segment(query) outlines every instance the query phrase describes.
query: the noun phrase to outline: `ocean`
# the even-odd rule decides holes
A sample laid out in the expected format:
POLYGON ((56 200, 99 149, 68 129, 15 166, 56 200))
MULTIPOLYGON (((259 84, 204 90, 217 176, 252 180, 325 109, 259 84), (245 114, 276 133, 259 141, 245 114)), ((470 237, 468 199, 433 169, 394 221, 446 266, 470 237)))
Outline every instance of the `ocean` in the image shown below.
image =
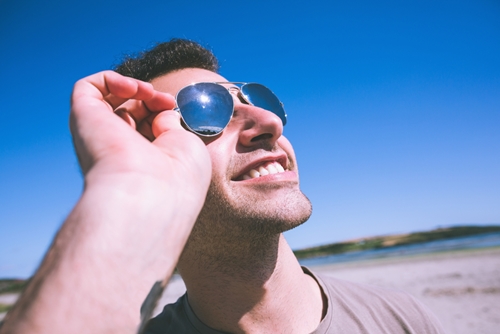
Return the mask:
POLYGON ((477 235, 439 240, 415 244, 389 247, 380 249, 375 249, 343 253, 304 259, 299 260, 300 264, 306 266, 310 266, 348 262, 384 258, 424 254, 457 250, 476 249, 500 246, 500 232, 481 234, 477 235))

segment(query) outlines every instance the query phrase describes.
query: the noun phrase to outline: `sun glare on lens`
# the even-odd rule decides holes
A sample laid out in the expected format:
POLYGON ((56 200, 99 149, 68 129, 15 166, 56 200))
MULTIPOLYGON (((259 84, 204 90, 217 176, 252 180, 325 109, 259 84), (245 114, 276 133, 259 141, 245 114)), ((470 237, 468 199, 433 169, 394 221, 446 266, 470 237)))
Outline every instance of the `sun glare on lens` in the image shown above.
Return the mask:
POLYGON ((210 99, 208 95, 204 94, 202 94, 199 98, 200 102, 205 103, 211 102, 210 101, 210 99))

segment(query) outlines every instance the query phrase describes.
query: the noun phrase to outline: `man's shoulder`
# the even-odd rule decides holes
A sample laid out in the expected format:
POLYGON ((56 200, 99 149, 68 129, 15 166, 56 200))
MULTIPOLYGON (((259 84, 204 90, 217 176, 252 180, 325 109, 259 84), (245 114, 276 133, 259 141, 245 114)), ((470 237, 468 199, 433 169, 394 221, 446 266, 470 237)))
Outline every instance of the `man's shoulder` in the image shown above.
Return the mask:
POLYGON ((145 333, 148 334, 179 333, 193 333, 191 324, 185 311, 185 302, 186 295, 182 295, 175 303, 166 305, 161 313, 148 322, 145 333))
POLYGON ((221 333, 203 324, 196 316, 190 307, 186 293, 178 299, 175 303, 166 305, 161 313, 149 321, 145 333, 148 334, 168 334, 172 333, 179 334, 189 334, 193 333, 206 334, 219 334, 221 333))
POLYGON ((336 278, 332 276, 319 273, 314 273, 321 286, 327 289, 331 295, 332 298, 339 299, 346 303, 351 303, 355 304, 361 301, 364 306, 367 298, 375 302, 383 302, 392 303, 393 301, 402 302, 408 302, 412 303, 417 300, 409 294, 400 290, 359 283, 336 278))
POLYGON ((346 281, 325 275, 311 272, 322 288, 328 300, 328 308, 327 315, 315 333, 333 333, 345 331, 352 333, 375 333, 379 332, 396 333, 443 333, 441 326, 433 314, 422 304, 412 296, 406 292, 346 281))

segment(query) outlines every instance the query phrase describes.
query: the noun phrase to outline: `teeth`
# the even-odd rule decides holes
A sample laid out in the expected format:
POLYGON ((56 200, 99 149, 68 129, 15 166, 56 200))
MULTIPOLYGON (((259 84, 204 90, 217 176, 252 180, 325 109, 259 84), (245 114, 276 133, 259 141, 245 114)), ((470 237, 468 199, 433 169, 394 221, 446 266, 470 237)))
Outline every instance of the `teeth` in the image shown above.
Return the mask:
POLYGON ((269 171, 262 166, 258 168, 260 169, 258 170, 261 176, 269 175, 270 174, 269 171))
POLYGON ((252 170, 251 169, 247 175, 251 176, 249 177, 251 178, 255 178, 260 177, 260 173, 257 171, 253 169, 252 170))
POLYGON ((280 164, 276 162, 272 162, 265 165, 260 166, 257 170, 255 169, 250 170, 249 172, 242 177, 243 180, 247 180, 271 174, 283 173, 285 170, 280 164))
POLYGON ((274 164, 271 164, 267 166, 267 171, 268 169, 269 174, 274 174, 278 173, 278 171, 276 167, 275 168, 274 164))

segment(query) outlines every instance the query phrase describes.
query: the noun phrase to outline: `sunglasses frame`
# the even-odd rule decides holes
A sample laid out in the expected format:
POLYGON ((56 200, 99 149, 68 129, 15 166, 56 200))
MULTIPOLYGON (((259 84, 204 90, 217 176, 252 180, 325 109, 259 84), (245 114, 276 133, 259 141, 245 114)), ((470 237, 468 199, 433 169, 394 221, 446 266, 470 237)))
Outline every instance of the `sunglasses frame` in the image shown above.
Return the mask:
POLYGON ((212 134, 208 134, 200 133, 190 127, 190 126, 185 120, 182 112, 178 106, 177 101, 180 92, 186 88, 191 86, 195 86, 198 84, 215 84, 223 87, 227 90, 228 94, 233 95, 234 90, 237 90, 237 94, 235 96, 244 102, 250 105, 254 106, 249 97, 243 93, 242 89, 246 85, 253 84, 261 86, 268 90, 278 101, 283 112, 283 117, 282 117, 273 111, 269 110, 268 111, 276 115, 282 120, 283 126, 286 124, 287 119, 287 115, 285 110, 284 105, 279 99, 274 92, 273 92, 267 87, 263 85, 258 83, 234 82, 197 82, 185 86, 178 91, 175 98, 176 102, 176 107, 174 108, 180 115, 185 126, 192 132, 200 136, 205 137, 212 137, 220 135, 227 127, 234 113, 234 101, 235 100, 231 99, 232 103, 232 109, 231 114, 225 126, 219 132, 212 134), (235 86, 226 87, 227 84, 235 86))

